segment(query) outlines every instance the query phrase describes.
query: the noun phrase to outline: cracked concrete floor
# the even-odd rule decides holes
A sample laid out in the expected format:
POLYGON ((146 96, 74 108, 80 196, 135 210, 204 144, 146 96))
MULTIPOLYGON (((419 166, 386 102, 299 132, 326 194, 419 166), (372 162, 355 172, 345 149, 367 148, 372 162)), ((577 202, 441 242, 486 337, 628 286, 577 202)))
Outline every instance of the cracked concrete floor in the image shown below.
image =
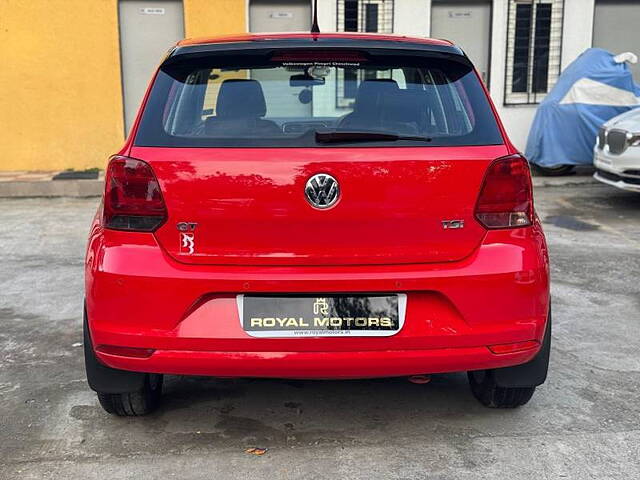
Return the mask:
POLYGON ((122 419, 105 415, 85 383, 81 350, 82 260, 87 230, 97 199, 46 199, 0 200, 0 479, 100 479, 141 478, 224 479, 228 478, 313 479, 431 478, 436 479, 612 479, 640 477, 640 196, 597 185, 543 188, 536 192, 538 211, 545 224, 552 257, 554 307, 554 345, 549 379, 526 407, 511 412, 484 409, 471 398, 464 374, 437 375, 429 385, 414 385, 403 379, 332 382, 168 378, 164 407, 148 418, 122 419), (261 457, 244 454, 245 447, 268 447, 268 453, 261 457))

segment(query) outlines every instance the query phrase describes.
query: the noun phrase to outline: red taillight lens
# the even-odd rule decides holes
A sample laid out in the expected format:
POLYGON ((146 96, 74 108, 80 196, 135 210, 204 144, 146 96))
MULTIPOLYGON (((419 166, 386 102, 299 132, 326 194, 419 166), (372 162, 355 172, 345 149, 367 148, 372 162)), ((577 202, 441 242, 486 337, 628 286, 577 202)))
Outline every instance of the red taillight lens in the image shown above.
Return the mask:
POLYGON ((527 161, 520 154, 496 159, 489 167, 482 186, 475 211, 475 215, 478 221, 488 229, 511 228, 529 226, 533 221, 533 203, 531 177, 527 161))
POLYGON ((109 164, 105 178, 105 190, 103 219, 105 228, 132 231, 152 231, 158 228, 167 218, 167 210, 160 189, 159 184, 150 166, 143 161, 126 157, 118 156, 112 158, 109 164))

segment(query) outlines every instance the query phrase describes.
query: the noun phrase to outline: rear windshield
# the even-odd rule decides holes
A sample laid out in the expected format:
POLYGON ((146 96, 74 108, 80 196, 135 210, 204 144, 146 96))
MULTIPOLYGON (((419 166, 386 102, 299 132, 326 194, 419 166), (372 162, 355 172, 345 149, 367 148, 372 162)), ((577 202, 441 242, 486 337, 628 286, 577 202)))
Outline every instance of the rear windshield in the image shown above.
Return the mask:
POLYGON ((297 50, 202 56, 196 59, 178 60, 161 68, 155 80, 135 141, 137 146, 188 147, 276 147, 361 146, 365 145, 408 146, 490 145, 503 143, 495 118, 473 69, 463 57, 337 51, 324 53, 297 50), (339 142, 322 141, 317 133, 344 134, 339 142), (388 134, 389 138, 360 136, 355 140, 350 133, 388 134))

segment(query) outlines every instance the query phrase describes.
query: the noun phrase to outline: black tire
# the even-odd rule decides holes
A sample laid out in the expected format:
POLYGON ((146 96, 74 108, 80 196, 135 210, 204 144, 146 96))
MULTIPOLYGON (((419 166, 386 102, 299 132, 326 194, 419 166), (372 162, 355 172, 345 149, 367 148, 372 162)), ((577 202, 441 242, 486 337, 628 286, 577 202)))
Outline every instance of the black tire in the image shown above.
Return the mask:
POLYGON ((472 393, 477 400, 485 406, 491 408, 515 408, 526 404, 531 398, 537 387, 501 387, 496 384, 493 371, 492 370, 468 371, 468 377, 472 393))
POLYGON ((537 386, 543 384, 547 377, 552 339, 551 335, 552 325, 551 309, 549 311, 543 341, 540 349, 536 356, 528 362, 520 365, 495 369, 472 371, 467 372, 472 393, 476 399, 486 407, 495 408, 514 408, 524 405, 529 402, 537 386))
POLYGON ((573 172, 575 165, 560 165, 552 167, 543 167, 538 165, 532 164, 534 170, 543 176, 561 176, 568 175, 573 172))
POLYGON ((134 392, 120 393, 108 393, 96 392, 101 406, 107 413, 122 417, 146 415, 156 410, 160 403, 162 392, 163 376, 156 374, 145 374, 144 384, 142 390, 134 392))

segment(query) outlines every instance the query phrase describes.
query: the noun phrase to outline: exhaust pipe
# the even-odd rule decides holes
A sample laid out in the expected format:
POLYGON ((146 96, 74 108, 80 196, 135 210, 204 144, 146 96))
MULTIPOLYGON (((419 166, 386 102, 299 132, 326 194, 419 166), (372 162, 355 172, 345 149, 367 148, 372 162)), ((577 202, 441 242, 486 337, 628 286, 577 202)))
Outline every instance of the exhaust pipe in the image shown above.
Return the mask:
POLYGON ((414 375, 408 377, 409 382, 416 384, 426 384, 430 382, 432 378, 428 375, 414 375))

